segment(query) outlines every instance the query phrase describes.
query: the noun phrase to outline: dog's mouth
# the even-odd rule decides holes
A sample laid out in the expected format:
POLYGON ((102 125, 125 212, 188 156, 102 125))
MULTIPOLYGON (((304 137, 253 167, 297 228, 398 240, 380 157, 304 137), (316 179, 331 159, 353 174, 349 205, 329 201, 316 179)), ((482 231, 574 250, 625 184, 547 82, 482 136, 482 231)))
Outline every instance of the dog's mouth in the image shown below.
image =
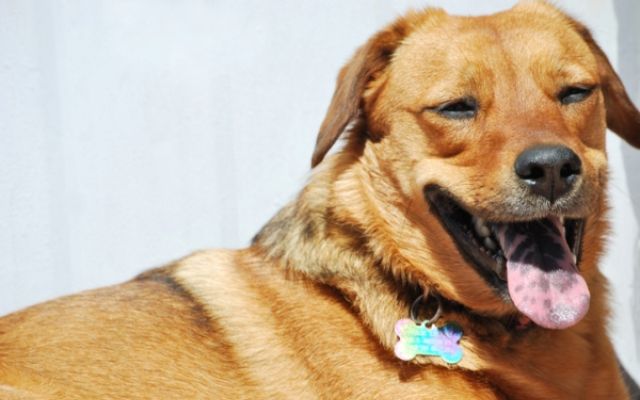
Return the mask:
POLYGON ((590 296, 588 288, 579 271, 584 219, 572 219, 557 215, 517 222, 487 221, 476 216, 451 196, 439 188, 428 188, 425 192, 427 200, 464 257, 487 282, 507 301, 511 301, 520 312, 542 327, 553 329, 569 328, 579 322, 588 311, 590 296))

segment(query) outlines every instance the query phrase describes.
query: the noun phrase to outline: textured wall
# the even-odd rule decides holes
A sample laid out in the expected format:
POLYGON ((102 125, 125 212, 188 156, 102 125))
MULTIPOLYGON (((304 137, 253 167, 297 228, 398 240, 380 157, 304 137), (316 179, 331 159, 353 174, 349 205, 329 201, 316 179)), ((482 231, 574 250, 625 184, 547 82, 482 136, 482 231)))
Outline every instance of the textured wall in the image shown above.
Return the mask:
MULTIPOLYGON (((381 0, 302 2, 298 0, 268 1, 234 1, 106 0, 100 1, 0 0, 0 265, 0 314, 59 295, 128 279, 139 271, 169 261, 201 247, 243 247, 259 227, 304 184, 317 128, 330 99, 336 72, 357 46, 382 25, 418 1, 381 0)), ((613 226, 615 232, 603 268, 613 284, 614 338, 622 359, 639 378, 640 320, 638 222, 640 214, 640 155, 611 135, 613 226)), ((592 27, 595 35, 616 65, 636 102, 640 96, 640 8, 636 0, 596 1, 574 0, 556 2, 592 27)), ((508 7, 513 1, 428 1, 456 13, 490 12, 508 7)))
MULTIPOLYGON (((640 370, 639 366, 640 354, 640 237, 637 227, 640 222, 640 157, 637 150, 625 144, 618 144, 626 176, 626 181, 617 181, 616 187, 612 187, 612 196, 616 201, 614 210, 619 212, 616 221, 618 225, 628 225, 635 226, 635 234, 624 238, 629 243, 618 247, 616 242, 612 240, 610 255, 614 254, 614 247, 618 252, 618 259, 609 258, 607 266, 610 277, 616 276, 613 286, 615 296, 614 306, 622 306, 615 309, 615 329, 614 333, 620 353, 633 353, 633 348, 629 343, 635 343, 635 351, 633 355, 621 354, 627 363, 635 365, 635 377, 640 379, 640 370), (626 202, 628 198, 631 210, 618 206, 622 202, 626 202), (619 265, 623 271, 616 271, 619 265), (629 306, 629 313, 625 310, 629 306)), ((640 3, 636 0, 615 0, 615 12, 618 22, 618 71, 636 105, 640 105, 640 28, 638 24, 640 20, 640 3)))

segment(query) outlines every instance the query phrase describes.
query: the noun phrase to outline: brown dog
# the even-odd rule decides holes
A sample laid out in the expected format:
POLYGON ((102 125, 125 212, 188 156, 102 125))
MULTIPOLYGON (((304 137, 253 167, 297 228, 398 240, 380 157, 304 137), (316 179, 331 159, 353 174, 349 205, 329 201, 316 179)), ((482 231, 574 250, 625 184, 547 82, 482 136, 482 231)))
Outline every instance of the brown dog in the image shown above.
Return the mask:
MULTIPOLYGON (((452 17, 439 10, 410 13, 371 38, 342 70, 313 155, 314 174, 297 199, 273 218, 255 238, 251 247, 238 251, 215 250, 194 254, 167 267, 147 272, 130 282, 40 304, 0 320, 0 398, 253 399, 257 398, 396 399, 622 399, 628 397, 607 333, 606 280, 596 268, 606 230, 606 181, 605 130, 607 126, 637 148, 640 144, 640 115, 602 52, 584 27, 544 2, 526 2, 502 13, 484 17, 452 17), (416 319, 433 318, 433 327, 455 322, 462 331, 461 360, 433 355, 416 355, 394 331, 397 321, 408 318, 412 308, 416 319), (346 140, 344 148, 323 161, 327 152, 342 134, 346 140)), ((397 326, 418 327, 411 320, 397 326)), ((460 353, 455 342, 446 348, 460 353)))

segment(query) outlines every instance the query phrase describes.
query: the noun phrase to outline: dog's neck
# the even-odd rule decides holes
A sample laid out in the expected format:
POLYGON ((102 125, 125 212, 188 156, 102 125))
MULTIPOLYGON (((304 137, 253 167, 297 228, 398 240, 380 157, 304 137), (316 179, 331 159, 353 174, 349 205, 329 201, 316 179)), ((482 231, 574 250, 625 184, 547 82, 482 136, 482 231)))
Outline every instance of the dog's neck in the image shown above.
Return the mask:
POLYGON ((407 292, 408 283, 394 278, 388 265, 388 255, 376 255, 371 248, 370 237, 355 224, 345 218, 338 196, 353 195, 353 202, 359 202, 357 188, 346 187, 342 175, 356 172, 351 168, 353 161, 348 153, 343 153, 323 162, 331 165, 327 168, 316 168, 308 184, 294 202, 285 207, 266 224, 253 240, 253 245, 262 248, 270 258, 288 270, 299 273, 314 281, 337 288, 361 316, 365 325, 369 327, 385 348, 392 350, 396 340, 393 328, 396 321, 408 316, 409 306, 415 295, 415 291, 407 292))

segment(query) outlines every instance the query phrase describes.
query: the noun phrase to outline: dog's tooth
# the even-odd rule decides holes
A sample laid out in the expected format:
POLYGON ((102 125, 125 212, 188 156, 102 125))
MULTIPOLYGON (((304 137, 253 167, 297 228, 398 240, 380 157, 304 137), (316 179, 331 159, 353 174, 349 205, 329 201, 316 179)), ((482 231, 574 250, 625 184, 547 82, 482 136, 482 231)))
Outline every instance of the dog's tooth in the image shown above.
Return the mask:
POLYGON ((473 217, 473 223, 475 230, 478 235, 482 237, 486 237, 490 235, 490 231, 483 220, 481 218, 473 217))
POLYGON ((482 226, 481 226, 479 231, 478 233, 483 237, 487 237, 490 235, 490 231, 488 227, 484 225, 482 226))
POLYGON ((577 264, 577 256, 574 254, 572 254, 574 264, 577 264))
POLYGON ((491 250, 496 250, 497 246, 495 242, 489 237, 485 237, 483 242, 484 246, 491 250))

